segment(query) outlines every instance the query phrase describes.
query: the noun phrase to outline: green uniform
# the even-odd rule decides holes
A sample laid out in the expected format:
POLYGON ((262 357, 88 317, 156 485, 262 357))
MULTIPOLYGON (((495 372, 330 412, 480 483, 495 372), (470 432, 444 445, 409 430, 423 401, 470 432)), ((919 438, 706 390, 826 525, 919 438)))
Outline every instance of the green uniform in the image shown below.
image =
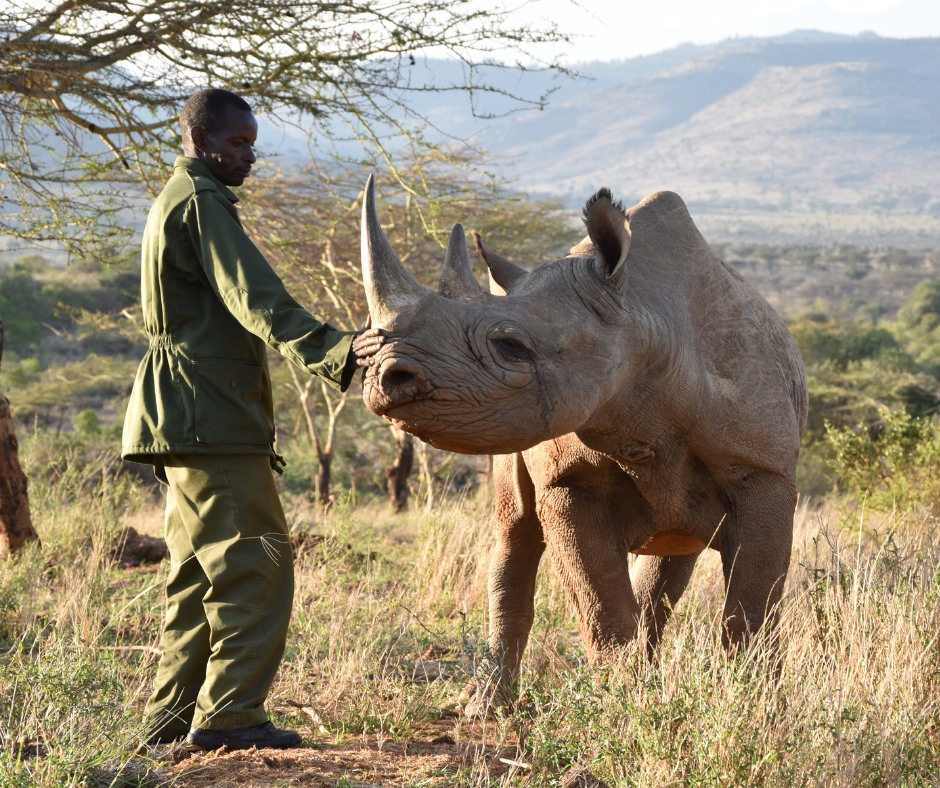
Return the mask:
POLYGON ((126 459, 154 464, 158 477, 168 486, 165 532, 171 563, 158 678, 146 712, 153 733, 177 737, 194 727, 222 730, 258 724, 268 719, 263 705, 285 645, 293 593, 293 566, 285 519, 272 478, 274 428, 271 384, 266 359, 266 344, 294 363, 344 389, 356 368, 350 362, 352 335, 317 321, 295 301, 242 228, 234 204, 238 198, 196 158, 179 157, 172 176, 149 212, 142 244, 142 309, 150 345, 139 367, 125 417, 122 452, 126 459))
POLYGON ((279 278, 242 229, 234 203, 238 200, 198 159, 179 157, 172 176, 150 210, 142 244, 142 318, 151 344, 138 370, 124 425, 123 454, 127 459, 149 463, 151 456, 175 453, 271 453, 274 436, 271 386, 266 362, 265 343, 293 362, 345 389, 356 367, 347 364, 353 335, 317 321, 288 294, 279 278))

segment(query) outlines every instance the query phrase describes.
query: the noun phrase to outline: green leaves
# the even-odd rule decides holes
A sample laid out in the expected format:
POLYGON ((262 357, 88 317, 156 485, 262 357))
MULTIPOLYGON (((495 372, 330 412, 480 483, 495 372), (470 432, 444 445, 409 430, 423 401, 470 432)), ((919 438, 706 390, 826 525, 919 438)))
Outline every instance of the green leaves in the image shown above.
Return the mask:
POLYGON ((883 406, 878 409, 879 420, 866 427, 838 428, 826 423, 826 438, 834 452, 833 466, 838 476, 838 488, 882 510, 923 508, 933 514, 940 512, 940 480, 935 472, 940 465, 940 429, 933 419, 913 416, 903 410, 892 410, 883 406))

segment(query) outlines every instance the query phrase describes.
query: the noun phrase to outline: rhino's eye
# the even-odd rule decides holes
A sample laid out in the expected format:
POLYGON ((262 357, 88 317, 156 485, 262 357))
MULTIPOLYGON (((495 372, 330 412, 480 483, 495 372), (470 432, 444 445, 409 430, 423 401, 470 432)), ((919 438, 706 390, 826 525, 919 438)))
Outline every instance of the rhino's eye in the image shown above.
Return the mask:
POLYGON ((514 338, 504 338, 492 339, 492 344, 500 356, 506 361, 512 362, 527 361, 532 361, 533 357, 532 352, 521 342, 514 338))

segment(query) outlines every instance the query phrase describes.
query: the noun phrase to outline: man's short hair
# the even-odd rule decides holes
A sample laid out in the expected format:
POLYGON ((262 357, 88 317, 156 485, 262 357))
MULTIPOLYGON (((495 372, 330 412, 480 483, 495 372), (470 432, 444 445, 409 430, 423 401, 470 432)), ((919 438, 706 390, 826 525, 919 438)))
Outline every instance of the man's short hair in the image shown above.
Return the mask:
POLYGON ((190 130, 195 127, 200 127, 210 132, 216 131, 225 120, 229 108, 251 112, 251 106, 243 99, 233 92, 223 89, 216 88, 202 90, 191 96, 184 106, 180 114, 179 121, 181 131, 184 141, 188 139, 190 130))

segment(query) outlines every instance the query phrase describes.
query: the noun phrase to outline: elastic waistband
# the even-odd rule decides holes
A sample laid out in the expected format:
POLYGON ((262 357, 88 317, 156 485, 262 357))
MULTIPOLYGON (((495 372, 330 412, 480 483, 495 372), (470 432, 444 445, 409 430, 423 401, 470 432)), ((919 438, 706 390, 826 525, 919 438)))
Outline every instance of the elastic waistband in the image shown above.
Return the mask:
POLYGON ((164 334, 149 337, 149 348, 172 348, 175 344, 171 335, 164 334))

